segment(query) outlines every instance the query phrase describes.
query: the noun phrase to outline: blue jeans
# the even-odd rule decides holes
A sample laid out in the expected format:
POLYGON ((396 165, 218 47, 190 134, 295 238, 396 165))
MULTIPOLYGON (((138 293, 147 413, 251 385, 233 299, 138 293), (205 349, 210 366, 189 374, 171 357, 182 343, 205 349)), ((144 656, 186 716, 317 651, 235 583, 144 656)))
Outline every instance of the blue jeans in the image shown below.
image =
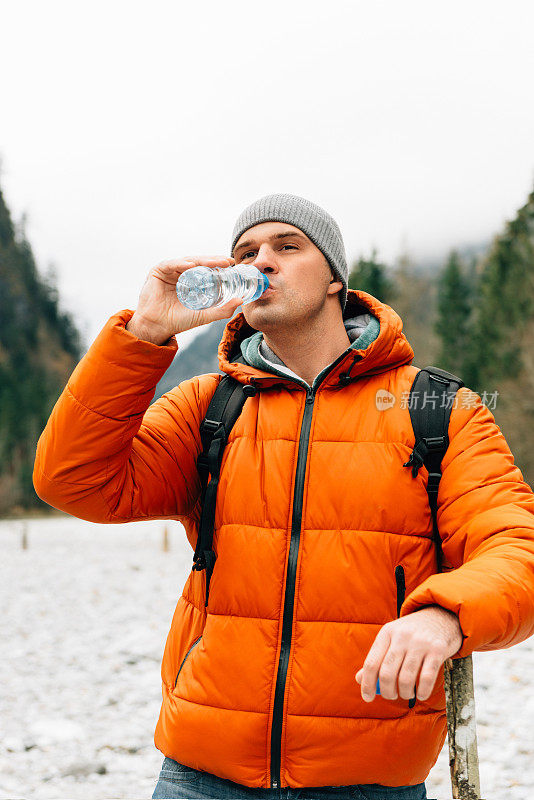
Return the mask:
POLYGON ((165 800, 172 798, 207 800, 257 800, 261 797, 265 800, 326 800, 428 800, 424 783, 412 786, 396 787, 386 787, 376 784, 300 788, 262 789, 249 788, 238 783, 183 765, 165 756, 158 781, 151 800, 165 800))

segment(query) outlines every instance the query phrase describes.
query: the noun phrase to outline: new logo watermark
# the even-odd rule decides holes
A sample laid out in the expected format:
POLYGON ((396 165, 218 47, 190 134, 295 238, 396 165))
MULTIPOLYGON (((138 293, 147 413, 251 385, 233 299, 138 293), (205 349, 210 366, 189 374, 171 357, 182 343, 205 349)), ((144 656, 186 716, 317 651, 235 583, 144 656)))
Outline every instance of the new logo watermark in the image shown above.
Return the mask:
MULTIPOLYGON (((479 405, 486 405, 488 409, 495 409, 499 392, 496 390, 492 392, 484 391, 479 394, 471 390, 460 390, 456 394, 444 396, 434 391, 406 391, 401 392, 399 408, 406 409, 424 408, 429 405, 434 409, 440 407, 453 408, 473 408, 479 405)), ((377 410, 384 411, 391 409, 395 406, 397 399, 396 395, 384 389, 378 389, 375 396, 375 402, 377 410)))
POLYGON ((388 410, 394 406, 396 401, 396 398, 394 394, 384 389, 379 389, 376 393, 375 398, 375 402, 377 410, 382 411, 388 410))

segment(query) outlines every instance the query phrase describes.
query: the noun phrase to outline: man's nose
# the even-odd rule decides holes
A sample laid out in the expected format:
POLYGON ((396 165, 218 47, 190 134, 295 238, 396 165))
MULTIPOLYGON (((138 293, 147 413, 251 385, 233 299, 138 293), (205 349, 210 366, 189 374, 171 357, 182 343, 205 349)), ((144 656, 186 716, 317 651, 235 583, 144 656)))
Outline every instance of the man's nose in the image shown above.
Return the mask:
POLYGON ((266 245, 262 245, 259 249, 258 253, 254 261, 254 266, 263 273, 268 272, 276 272, 277 270, 276 260, 272 250, 266 245))

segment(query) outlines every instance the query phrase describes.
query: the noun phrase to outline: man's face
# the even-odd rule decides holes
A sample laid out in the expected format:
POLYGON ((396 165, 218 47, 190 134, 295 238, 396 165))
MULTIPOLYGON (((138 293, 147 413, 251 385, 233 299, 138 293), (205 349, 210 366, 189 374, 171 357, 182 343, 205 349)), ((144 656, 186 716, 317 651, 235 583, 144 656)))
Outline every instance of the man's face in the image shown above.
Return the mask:
POLYGON ((298 325, 319 314, 328 302, 335 302, 339 308, 339 298, 335 296, 342 288, 342 283, 334 278, 329 265, 322 253, 305 234, 293 225, 277 222, 265 222, 252 227, 245 231, 236 243, 233 255, 237 264, 252 264, 268 277, 271 288, 258 299, 243 306, 243 313, 248 323, 257 330, 268 331, 279 326, 298 325))

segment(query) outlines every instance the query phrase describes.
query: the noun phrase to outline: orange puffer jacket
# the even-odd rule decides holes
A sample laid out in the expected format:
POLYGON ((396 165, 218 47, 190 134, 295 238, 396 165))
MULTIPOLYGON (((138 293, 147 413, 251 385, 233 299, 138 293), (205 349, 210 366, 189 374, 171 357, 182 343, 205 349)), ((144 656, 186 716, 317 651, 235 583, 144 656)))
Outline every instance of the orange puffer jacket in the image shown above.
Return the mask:
MULTIPOLYGON (((457 656, 514 645, 534 633, 534 499, 488 406, 466 388, 461 389, 449 425, 450 444, 443 461, 438 517, 447 572, 436 574, 431 517, 426 490, 427 471, 421 467, 416 478, 404 467, 415 441, 405 399, 417 372, 398 314, 368 294, 350 291, 345 317, 361 307, 379 319, 379 335, 364 349, 347 348, 312 392, 300 383, 233 360, 239 353, 239 343, 252 332, 241 313, 228 323, 219 350, 221 370, 259 389, 245 404, 224 452, 216 509, 214 548, 218 555, 211 581, 208 609, 204 608, 205 572, 191 572, 174 614, 162 661, 163 700, 154 743, 164 754, 185 764, 252 787, 346 785, 371 782, 395 786, 424 782, 442 747, 447 732, 442 671, 430 698, 410 708, 406 699, 363 701, 355 676, 381 626, 397 616, 396 566, 404 567, 407 593, 401 615, 435 603, 458 614, 465 640, 457 656), (397 402, 385 409, 375 399, 379 390, 393 393, 397 402)), ((77 367, 57 403, 38 444, 33 483, 39 495, 50 504, 83 519, 113 523, 156 518, 181 520, 194 548, 200 511, 196 459, 201 449, 199 426, 221 375, 207 374, 185 381, 149 407, 156 385, 176 354, 176 339, 160 347, 139 340, 124 327, 134 312, 126 309, 111 318, 77 367)))

